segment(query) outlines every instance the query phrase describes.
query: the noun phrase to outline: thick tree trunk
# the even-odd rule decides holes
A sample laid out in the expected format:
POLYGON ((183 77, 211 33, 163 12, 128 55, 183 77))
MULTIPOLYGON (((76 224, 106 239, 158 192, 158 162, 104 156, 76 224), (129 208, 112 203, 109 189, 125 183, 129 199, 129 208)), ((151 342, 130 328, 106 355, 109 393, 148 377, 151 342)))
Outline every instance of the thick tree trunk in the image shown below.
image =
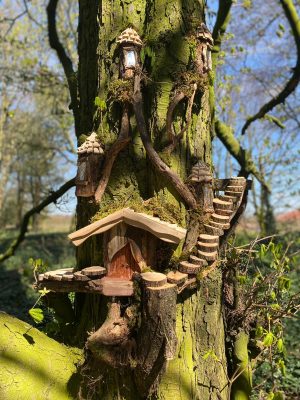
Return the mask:
MULTIPOLYGON (((171 0, 105 1, 80 0, 79 29, 79 65, 80 135, 87 134, 94 128, 108 149, 118 137, 121 117, 121 107, 117 98, 121 85, 117 87, 118 71, 116 37, 129 26, 134 26, 146 43, 143 51, 144 71, 147 76, 142 85, 142 92, 146 129, 156 154, 183 182, 190 173, 192 165, 198 160, 211 164, 211 121, 207 78, 191 72, 195 50, 195 32, 204 18, 204 0, 171 0), (188 100, 194 95, 190 121, 175 149, 171 153, 163 150, 169 145, 166 119, 170 102, 177 92, 183 90, 185 95, 173 112, 174 128, 178 134, 187 122, 188 100), (96 96, 107 103, 107 111, 100 113, 93 104, 96 96), (199 87, 193 95, 195 83, 199 87)), ((174 359, 163 364, 151 398, 168 400, 183 399, 220 400, 229 398, 226 374, 225 339, 222 311, 222 275, 219 269, 201 281, 198 288, 177 297, 176 318, 177 350, 174 359)), ((84 198, 78 199, 77 214, 77 228, 85 226, 98 210, 98 218, 110 209, 134 206, 154 197, 167 210, 171 209, 178 225, 188 227, 199 224, 197 213, 189 213, 187 205, 171 181, 153 167, 153 158, 147 156, 141 134, 137 128, 133 107, 130 107, 131 141, 116 159, 106 190, 99 206, 84 198)), ((85 398, 95 389, 95 398, 103 400, 120 399, 145 399, 134 378, 141 371, 134 371, 135 364, 113 369, 88 354, 86 366, 95 381, 93 388, 83 387, 81 395, 85 398)), ((81 295, 76 298, 77 340, 84 342, 87 337, 87 331, 97 330, 106 318, 107 300, 101 296, 81 295)), ((102 263, 102 239, 95 236, 78 249, 77 258, 79 268, 102 263)), ((166 249, 162 246, 159 250, 163 255, 162 270, 169 267, 171 253, 166 254, 166 249)), ((187 239, 190 247, 194 245, 196 239, 190 232, 187 239)), ((181 245, 173 252, 173 257, 181 255, 181 245)), ((146 329, 146 325, 142 324, 140 329, 146 329)))

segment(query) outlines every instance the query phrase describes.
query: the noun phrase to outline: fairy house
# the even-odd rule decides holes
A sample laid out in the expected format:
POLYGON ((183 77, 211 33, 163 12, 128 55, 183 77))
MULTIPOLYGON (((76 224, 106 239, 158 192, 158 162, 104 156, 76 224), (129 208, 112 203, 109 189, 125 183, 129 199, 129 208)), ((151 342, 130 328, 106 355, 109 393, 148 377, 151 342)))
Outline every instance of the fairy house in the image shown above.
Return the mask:
POLYGON ((129 208, 125 208, 109 215, 69 235, 69 238, 77 247, 90 237, 96 235, 103 235, 104 254, 103 259, 104 266, 107 270, 106 280, 110 279, 131 280, 134 273, 142 273, 146 266, 156 269, 157 264, 156 253, 157 241, 160 240, 172 244, 178 244, 181 240, 185 238, 186 230, 174 224, 168 223, 157 218, 143 213, 138 213, 129 208))

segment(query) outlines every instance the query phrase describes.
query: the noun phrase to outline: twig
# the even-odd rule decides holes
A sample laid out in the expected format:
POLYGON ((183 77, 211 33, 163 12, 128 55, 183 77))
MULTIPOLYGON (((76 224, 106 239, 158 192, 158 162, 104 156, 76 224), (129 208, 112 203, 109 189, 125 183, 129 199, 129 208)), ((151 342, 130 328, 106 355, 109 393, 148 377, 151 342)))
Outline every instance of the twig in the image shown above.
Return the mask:
POLYGON ((137 74, 135 78, 133 101, 133 105, 134 111, 136 118, 138 130, 139 130, 144 147, 149 158, 153 165, 159 173, 166 177, 166 178, 173 186, 181 197, 190 208, 193 209, 197 207, 197 203, 194 196, 186 185, 182 181, 179 176, 168 167, 161 159, 153 147, 149 138, 148 132, 143 110, 143 101, 141 92, 140 87, 140 76, 137 74))
POLYGON ((275 107, 280 104, 282 104, 291 93, 294 92, 299 83, 300 79, 300 20, 295 7, 292 0, 280 0, 280 1, 293 33, 297 49, 297 60, 296 65, 293 69, 293 74, 284 87, 277 95, 264 105, 260 109, 256 114, 247 119, 242 129, 242 135, 244 135, 248 127, 255 121, 262 118, 275 107))
POLYGON ((68 84, 71 101, 70 108, 72 109, 74 118, 75 128, 76 133, 78 133, 79 129, 78 99, 77 92, 77 79, 76 74, 73 68, 72 62, 59 39, 56 26, 56 15, 57 5, 59 0, 50 0, 47 7, 48 27, 48 33, 49 41, 51 48, 55 50, 64 70, 64 71, 68 84))
POLYGON ((50 204, 55 202, 62 196, 71 188, 75 185, 75 177, 62 185, 58 190, 53 192, 47 197, 38 205, 34 207, 25 214, 22 220, 19 234, 16 240, 13 241, 10 246, 5 252, 0 255, 0 263, 12 256, 13 256, 15 252, 21 243, 24 239, 27 232, 30 219, 33 215, 39 213, 46 207, 50 204))
POLYGON ((125 105, 123 111, 121 123, 120 133, 116 141, 106 153, 105 159, 102 171, 102 175, 99 183, 95 193, 95 198, 96 202, 100 202, 107 186, 113 165, 116 158, 120 151, 124 149, 130 141, 129 134, 129 124, 128 105, 125 105))

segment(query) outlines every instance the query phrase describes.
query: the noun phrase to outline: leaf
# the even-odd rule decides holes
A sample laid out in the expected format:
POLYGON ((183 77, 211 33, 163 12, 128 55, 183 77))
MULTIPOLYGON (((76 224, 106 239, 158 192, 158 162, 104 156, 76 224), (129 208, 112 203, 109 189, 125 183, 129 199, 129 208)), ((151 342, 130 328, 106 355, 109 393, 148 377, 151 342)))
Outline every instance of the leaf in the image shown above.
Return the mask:
POLYGON ((265 337, 263 342, 264 346, 270 347, 271 346, 272 346, 274 340, 274 336, 272 332, 268 332, 265 337))
POLYGON ((280 359, 277 364, 283 376, 287 375, 286 374, 286 368, 284 360, 280 359))
POLYGON ((100 111, 105 111, 107 107, 106 108, 106 104, 105 101, 101 99, 97 96, 94 101, 95 106, 99 107, 102 110, 100 111))
POLYGON ((283 400, 285 399, 284 392, 280 391, 276 392, 274 394, 273 400, 283 400))
POLYGON ((264 332, 264 330, 262 326, 257 326, 255 334, 256 338, 258 338, 262 337, 262 336, 264 332))
POLYGON ((282 353, 284 351, 284 347, 283 340, 281 337, 279 340, 278 338, 277 345, 277 349, 279 353, 282 353))
POLYGON ((43 310, 39 308, 32 308, 29 310, 29 314, 36 324, 37 323, 41 323, 44 319, 44 317, 43 310))
POLYGON ((49 293, 50 292, 52 291, 48 290, 44 287, 43 289, 37 291, 41 294, 41 298, 42 297, 49 293))

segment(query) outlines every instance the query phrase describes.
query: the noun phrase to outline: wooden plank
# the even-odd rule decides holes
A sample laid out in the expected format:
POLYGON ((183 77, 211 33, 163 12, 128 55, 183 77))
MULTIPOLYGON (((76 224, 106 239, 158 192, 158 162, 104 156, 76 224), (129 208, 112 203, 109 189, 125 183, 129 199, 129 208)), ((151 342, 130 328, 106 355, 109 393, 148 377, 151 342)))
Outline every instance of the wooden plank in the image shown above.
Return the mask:
POLYGON ((105 268, 101 266, 90 266, 92 267, 87 267, 81 270, 80 272, 84 275, 88 276, 89 277, 99 277, 105 275, 107 272, 106 268, 105 268))
POLYGON ((131 281, 113 278, 110 278, 106 277, 101 279, 102 290, 102 294, 105 296, 118 296, 122 297, 127 296, 132 296, 133 294, 133 282, 131 281))
POLYGON ((74 280, 77 281, 89 281, 90 279, 89 277, 81 273, 81 271, 78 271, 73 274, 74 276, 74 280))

